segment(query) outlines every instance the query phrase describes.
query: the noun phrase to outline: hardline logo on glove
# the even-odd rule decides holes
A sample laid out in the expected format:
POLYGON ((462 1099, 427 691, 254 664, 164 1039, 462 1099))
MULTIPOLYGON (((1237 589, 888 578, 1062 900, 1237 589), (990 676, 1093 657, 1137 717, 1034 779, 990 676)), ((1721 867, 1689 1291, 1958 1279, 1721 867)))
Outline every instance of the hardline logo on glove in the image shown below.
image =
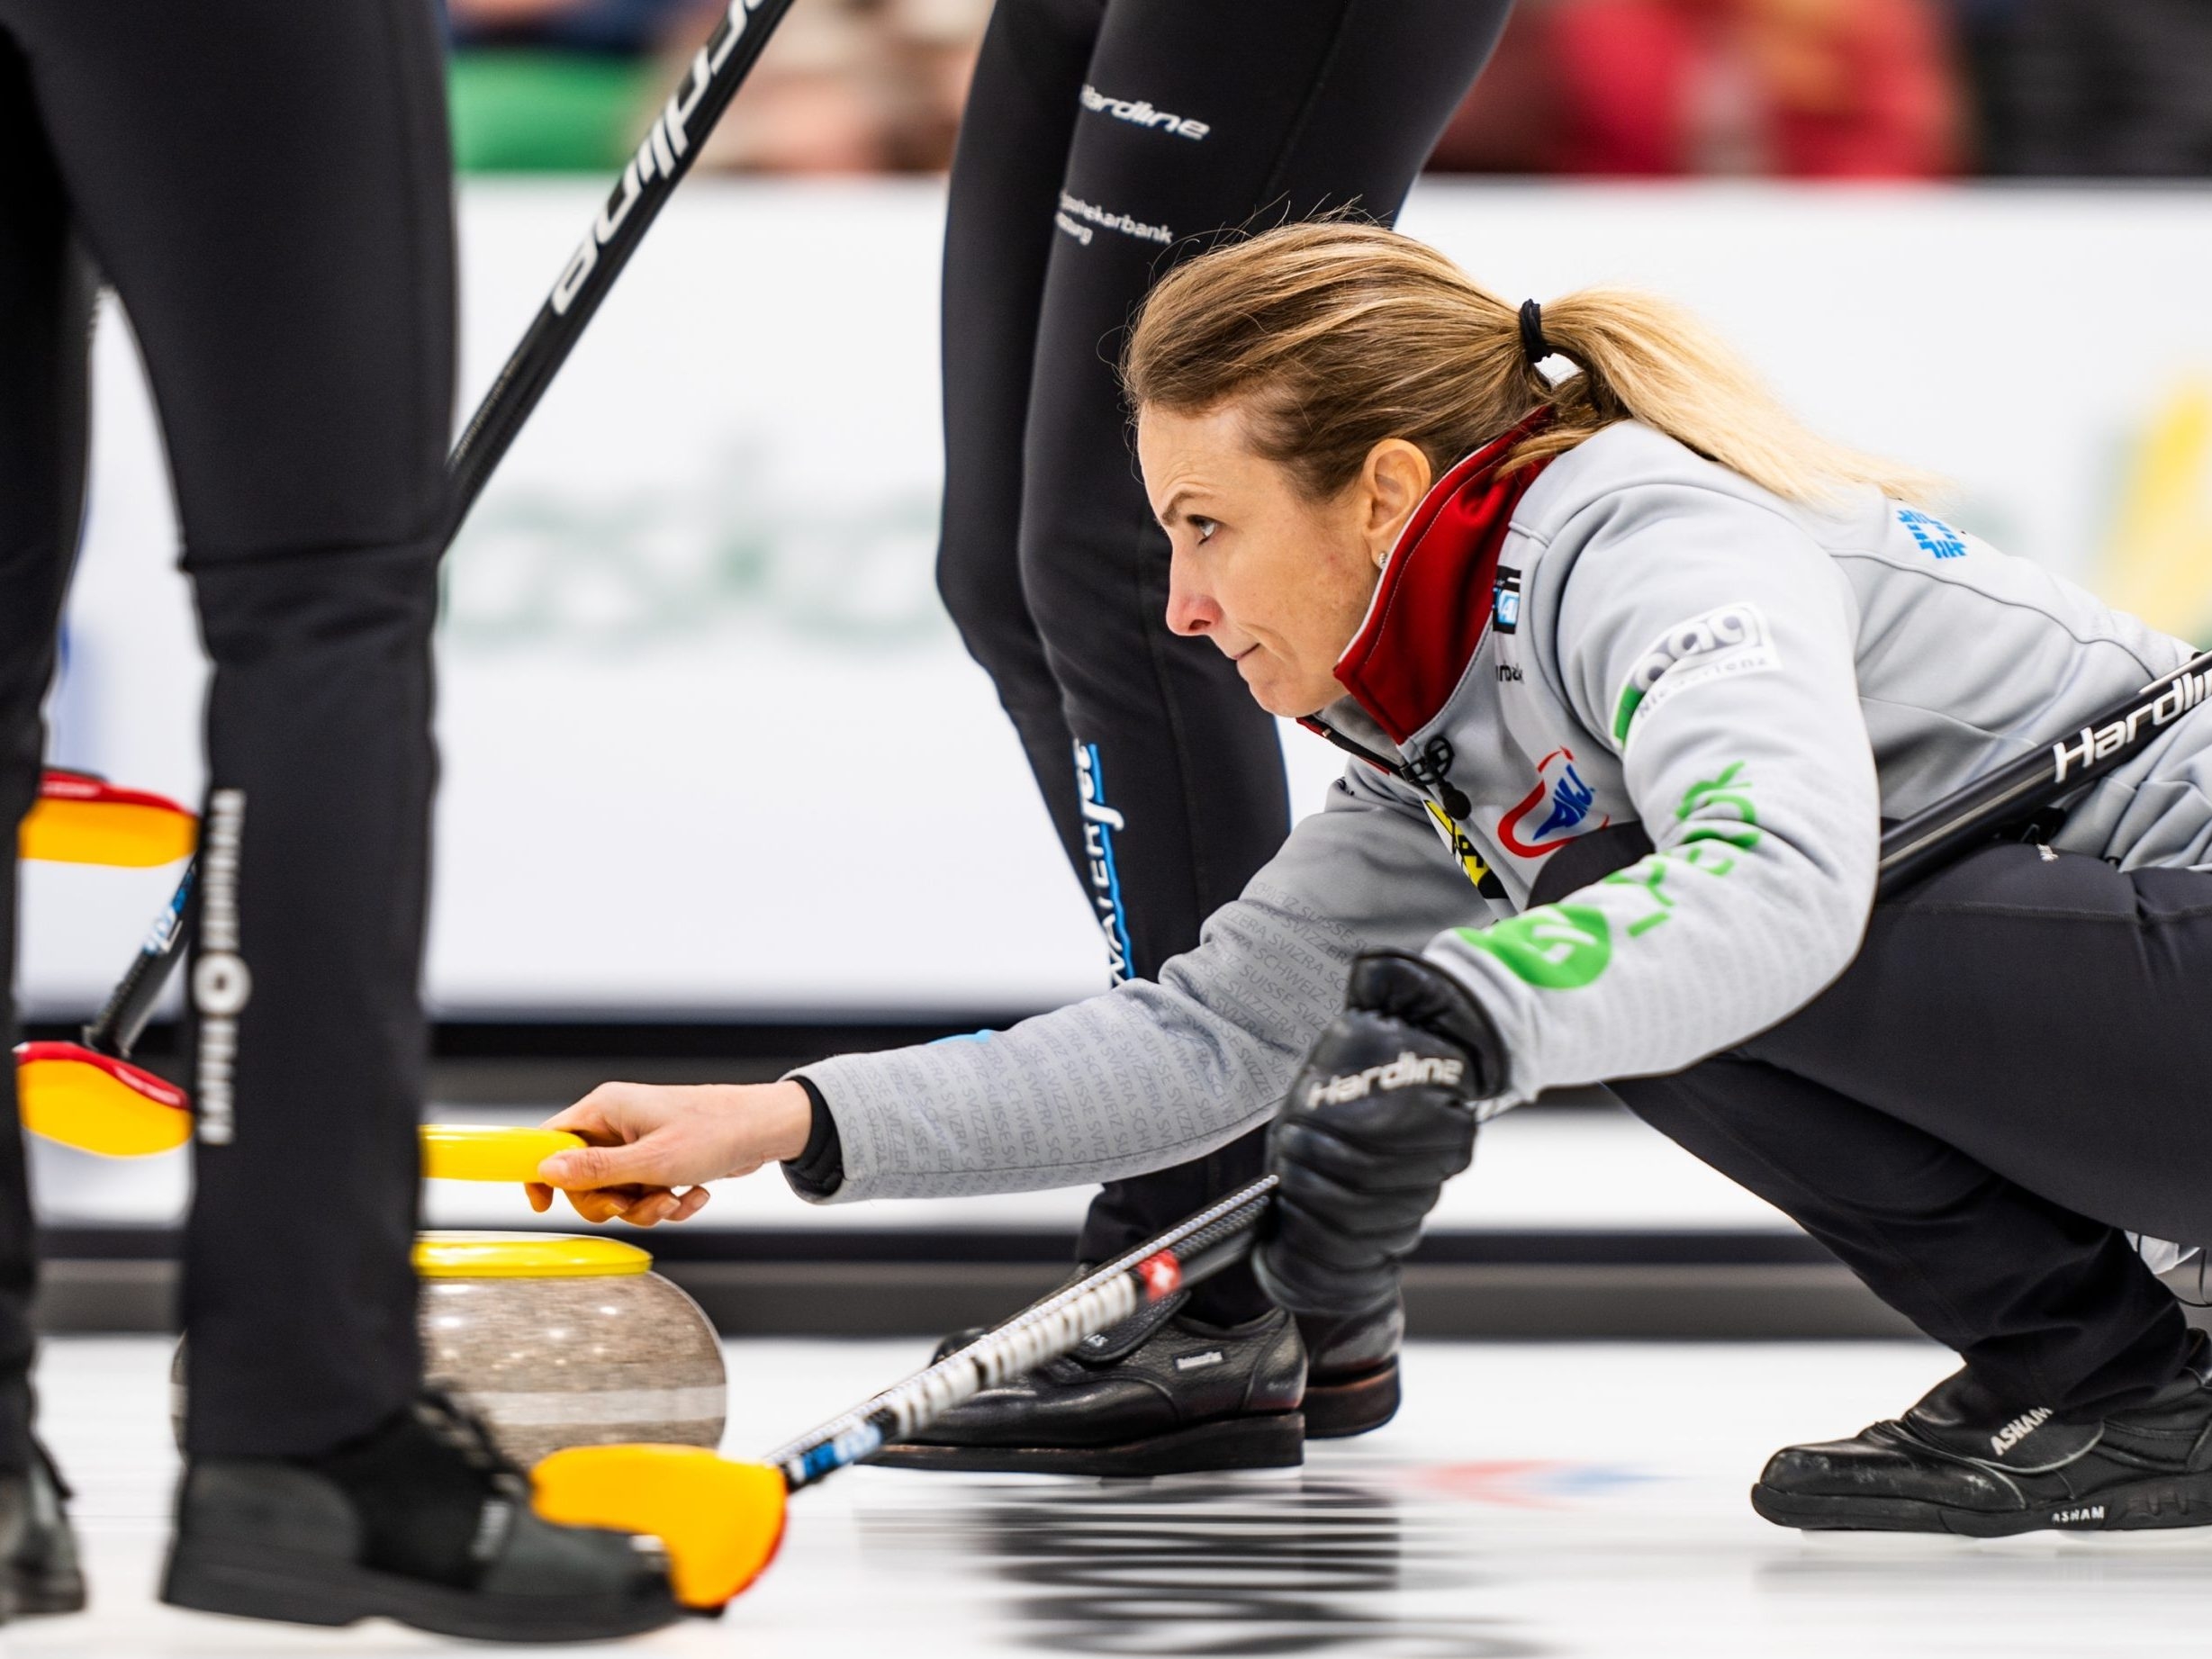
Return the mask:
POLYGON ((1313 1081, 1308 1086, 1305 1104, 1309 1108, 1360 1099, 1376 1091, 1388 1091, 1414 1086, 1458 1085, 1465 1072, 1465 1061, 1457 1058, 1419 1056, 1408 1049, 1393 1061, 1356 1072, 1313 1081))

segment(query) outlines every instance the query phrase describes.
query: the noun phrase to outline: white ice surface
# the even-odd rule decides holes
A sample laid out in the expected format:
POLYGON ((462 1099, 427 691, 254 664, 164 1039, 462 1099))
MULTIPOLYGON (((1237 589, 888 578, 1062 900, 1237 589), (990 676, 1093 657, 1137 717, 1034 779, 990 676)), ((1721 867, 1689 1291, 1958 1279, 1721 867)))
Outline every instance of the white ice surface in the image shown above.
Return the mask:
MULTIPOLYGON (((1994 1545, 1918 1537, 1807 1540, 1756 1519, 1743 1495, 1766 1454, 1788 1441, 1844 1434, 1907 1404, 1950 1363, 1933 1347, 1864 1344, 1722 1346, 1416 1345, 1407 1358, 1408 1406, 1394 1425, 1362 1440, 1313 1447, 1304 1474, 1121 1483, 853 1471, 796 1499, 781 1557, 721 1623, 688 1625, 627 1645, 626 1651, 691 1659, 882 1659, 1024 1653, 1359 1654, 1363 1659, 2132 1659, 2203 1654, 2212 1609, 2212 1531, 2103 1539, 2040 1535, 1994 1545)), ((149 1339, 68 1339, 48 1344, 41 1373, 48 1432, 79 1495, 95 1602, 87 1617, 18 1623, 0 1634, 9 1654, 49 1659, 199 1659, 435 1653, 447 1645, 386 1625, 324 1632, 176 1614, 152 1601, 174 1465, 164 1420, 166 1344, 149 1339)), ((912 1342, 731 1343, 733 1453, 757 1452, 900 1375, 920 1357, 912 1342)))

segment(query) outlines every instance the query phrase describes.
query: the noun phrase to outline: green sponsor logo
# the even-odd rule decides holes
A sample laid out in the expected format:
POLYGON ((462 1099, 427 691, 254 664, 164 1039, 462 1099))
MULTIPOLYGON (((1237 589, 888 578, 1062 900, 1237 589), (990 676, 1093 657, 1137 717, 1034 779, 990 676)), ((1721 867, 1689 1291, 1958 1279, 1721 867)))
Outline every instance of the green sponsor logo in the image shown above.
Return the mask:
POLYGON ((1485 929, 1458 929, 1460 939, 1472 947, 1488 952, 1523 981, 1544 989, 1573 989, 1589 985, 1602 976, 1612 954, 1611 927, 1603 912, 1585 905, 1561 904, 1538 907, 1485 929))
POLYGON ((1655 852, 1628 867, 1602 878, 1604 885, 1626 888, 1639 900, 1648 905, 1647 912, 1626 927, 1626 936, 1633 939, 1666 922, 1676 901, 1673 891, 1665 884, 1669 864, 1666 855, 1655 852))
POLYGON ((1686 844, 1716 840, 1746 851, 1757 844, 1761 834, 1748 780, 1743 778, 1744 763, 1739 762, 1729 765, 1715 778, 1691 785, 1676 811, 1677 820, 1687 821, 1694 815, 1701 820, 1685 832, 1682 841, 1686 844))
POLYGON ((1646 689, 1633 681, 1622 687, 1617 702, 1612 728, 1613 738, 1617 745, 1625 744, 1627 735, 1634 722, 1634 717, 1646 694, 1646 689))
MULTIPOLYGON (((1593 891, 1603 890, 1619 919, 1621 938, 1632 941, 1666 923, 1681 897, 1670 877, 1686 868, 1713 878, 1726 877, 1737 863, 1732 850, 1748 850, 1762 838, 1743 762, 1688 787, 1676 811, 1677 820, 1691 821, 1681 843, 1670 852, 1656 852, 1603 878, 1593 891)), ((1538 907, 1485 929, 1456 930, 1465 944, 1491 954, 1524 982, 1547 989, 1574 989, 1594 983, 1612 961, 1615 926, 1603 910, 1591 905, 1568 902, 1538 907)))

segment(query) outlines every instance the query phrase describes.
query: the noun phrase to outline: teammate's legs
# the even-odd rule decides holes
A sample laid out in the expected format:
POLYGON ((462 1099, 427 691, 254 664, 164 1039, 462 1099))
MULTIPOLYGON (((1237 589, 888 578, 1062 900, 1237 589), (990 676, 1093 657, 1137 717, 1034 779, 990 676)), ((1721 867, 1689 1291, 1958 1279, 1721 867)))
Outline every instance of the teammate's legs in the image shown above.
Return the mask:
MULTIPOLYGON (((0 902, 0 1045, 12 1049, 15 1040, 13 987, 17 892, 12 850, 17 825, 35 799, 44 739, 40 707, 53 672, 56 625, 77 537, 84 476, 87 382, 87 335, 95 285, 89 269, 70 241, 68 207, 39 123, 26 65, 15 42, 0 33, 0 829, 10 841, 10 868, 0 902)), ((0 1117, 0 1474, 25 1470, 31 1459, 29 1371, 33 1353, 29 1309, 36 1281, 35 1239, 23 1142, 14 1106, 14 1070, 5 1067, 5 1115, 0 1117)))
MULTIPOLYGON (((1080 789, 1088 805, 1079 870, 1121 976, 1147 977, 1196 942, 1200 924, 1278 851, 1288 825, 1287 798, 1275 726, 1214 645, 1165 629, 1169 545, 1152 518, 1128 443, 1114 368, 1123 329, 1150 282, 1221 229, 1353 206, 1390 218, 1486 56, 1507 10, 1503 0, 1246 0, 1195 7, 1170 0, 1112 0, 1088 72, 1053 230, 1028 426, 1021 552, 1023 585, 1067 708, 1080 789)), ((1099 1257, 1148 1235, 1260 1170, 1257 1135, 1192 1165, 1107 1186, 1092 1210, 1081 1253, 1099 1257)), ((1247 1318, 1266 1305, 1248 1272, 1212 1283, 1197 1302, 1214 1319, 1247 1318)))
POLYGON ((1079 107, 1079 95, 1107 0, 999 0, 991 15, 970 91, 951 174, 942 296, 943 379, 945 474, 938 573, 939 589, 970 652, 989 674, 1021 740, 1068 857, 1080 866, 1080 820, 1066 713, 1021 584, 1017 554, 1023 487, 1022 451, 1039 313, 1052 239, 1052 216, 1079 107))
POLYGON ((429 641, 452 389, 452 248, 438 29, 425 0, 221 0, 161 9, 93 0, 59 8, 0 0, 0 14, 25 38, 55 153, 84 234, 131 313, 159 405, 213 680, 208 709, 210 780, 193 992, 200 1137, 185 1270, 192 1374, 187 1442, 195 1456, 304 1455, 365 1432, 404 1406, 420 1384, 411 1248, 424 1033, 418 998, 431 785, 429 641))

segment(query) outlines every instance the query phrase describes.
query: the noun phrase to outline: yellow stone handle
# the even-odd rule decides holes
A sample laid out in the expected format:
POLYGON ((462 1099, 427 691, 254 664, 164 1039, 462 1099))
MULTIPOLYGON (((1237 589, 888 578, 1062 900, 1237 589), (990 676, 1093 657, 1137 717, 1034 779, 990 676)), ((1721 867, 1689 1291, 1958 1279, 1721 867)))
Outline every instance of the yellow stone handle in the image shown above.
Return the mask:
MULTIPOLYGON (((124 1158, 152 1156, 184 1145, 190 1137, 194 1119, 187 1093, 139 1066, 68 1042, 25 1042, 14 1050, 21 1117, 25 1127, 47 1140, 103 1156, 124 1158)), ((529 1127, 429 1124, 420 1129, 424 1177, 517 1184, 535 1179, 539 1164, 548 1156, 585 1145, 581 1137, 564 1132, 529 1127)))
POLYGON ((193 1121, 187 1094, 149 1071, 74 1043, 40 1041, 19 1044, 15 1050, 19 1108, 24 1127, 48 1140, 106 1157, 123 1158, 149 1156, 178 1148, 189 1138, 193 1121))
POLYGON ((197 841, 197 816, 178 803, 150 792, 118 788, 89 775, 49 770, 42 777, 40 798, 20 825, 18 849, 21 858, 144 869, 179 861, 192 855, 197 841))
POLYGON ((537 1168, 546 1158, 586 1145, 581 1137, 565 1132, 537 1128, 433 1123, 421 1127, 421 1171, 425 1178, 502 1183, 520 1183, 537 1179, 537 1168))
POLYGON ((725 1459, 700 1447, 634 1444, 572 1447, 551 1453, 531 1469, 535 1510, 555 1524, 598 1527, 660 1537, 669 1553, 673 1590, 681 1603, 697 1609, 718 1608, 752 1583, 772 1560, 783 1536, 788 1492, 781 1473, 763 1465, 725 1459))

